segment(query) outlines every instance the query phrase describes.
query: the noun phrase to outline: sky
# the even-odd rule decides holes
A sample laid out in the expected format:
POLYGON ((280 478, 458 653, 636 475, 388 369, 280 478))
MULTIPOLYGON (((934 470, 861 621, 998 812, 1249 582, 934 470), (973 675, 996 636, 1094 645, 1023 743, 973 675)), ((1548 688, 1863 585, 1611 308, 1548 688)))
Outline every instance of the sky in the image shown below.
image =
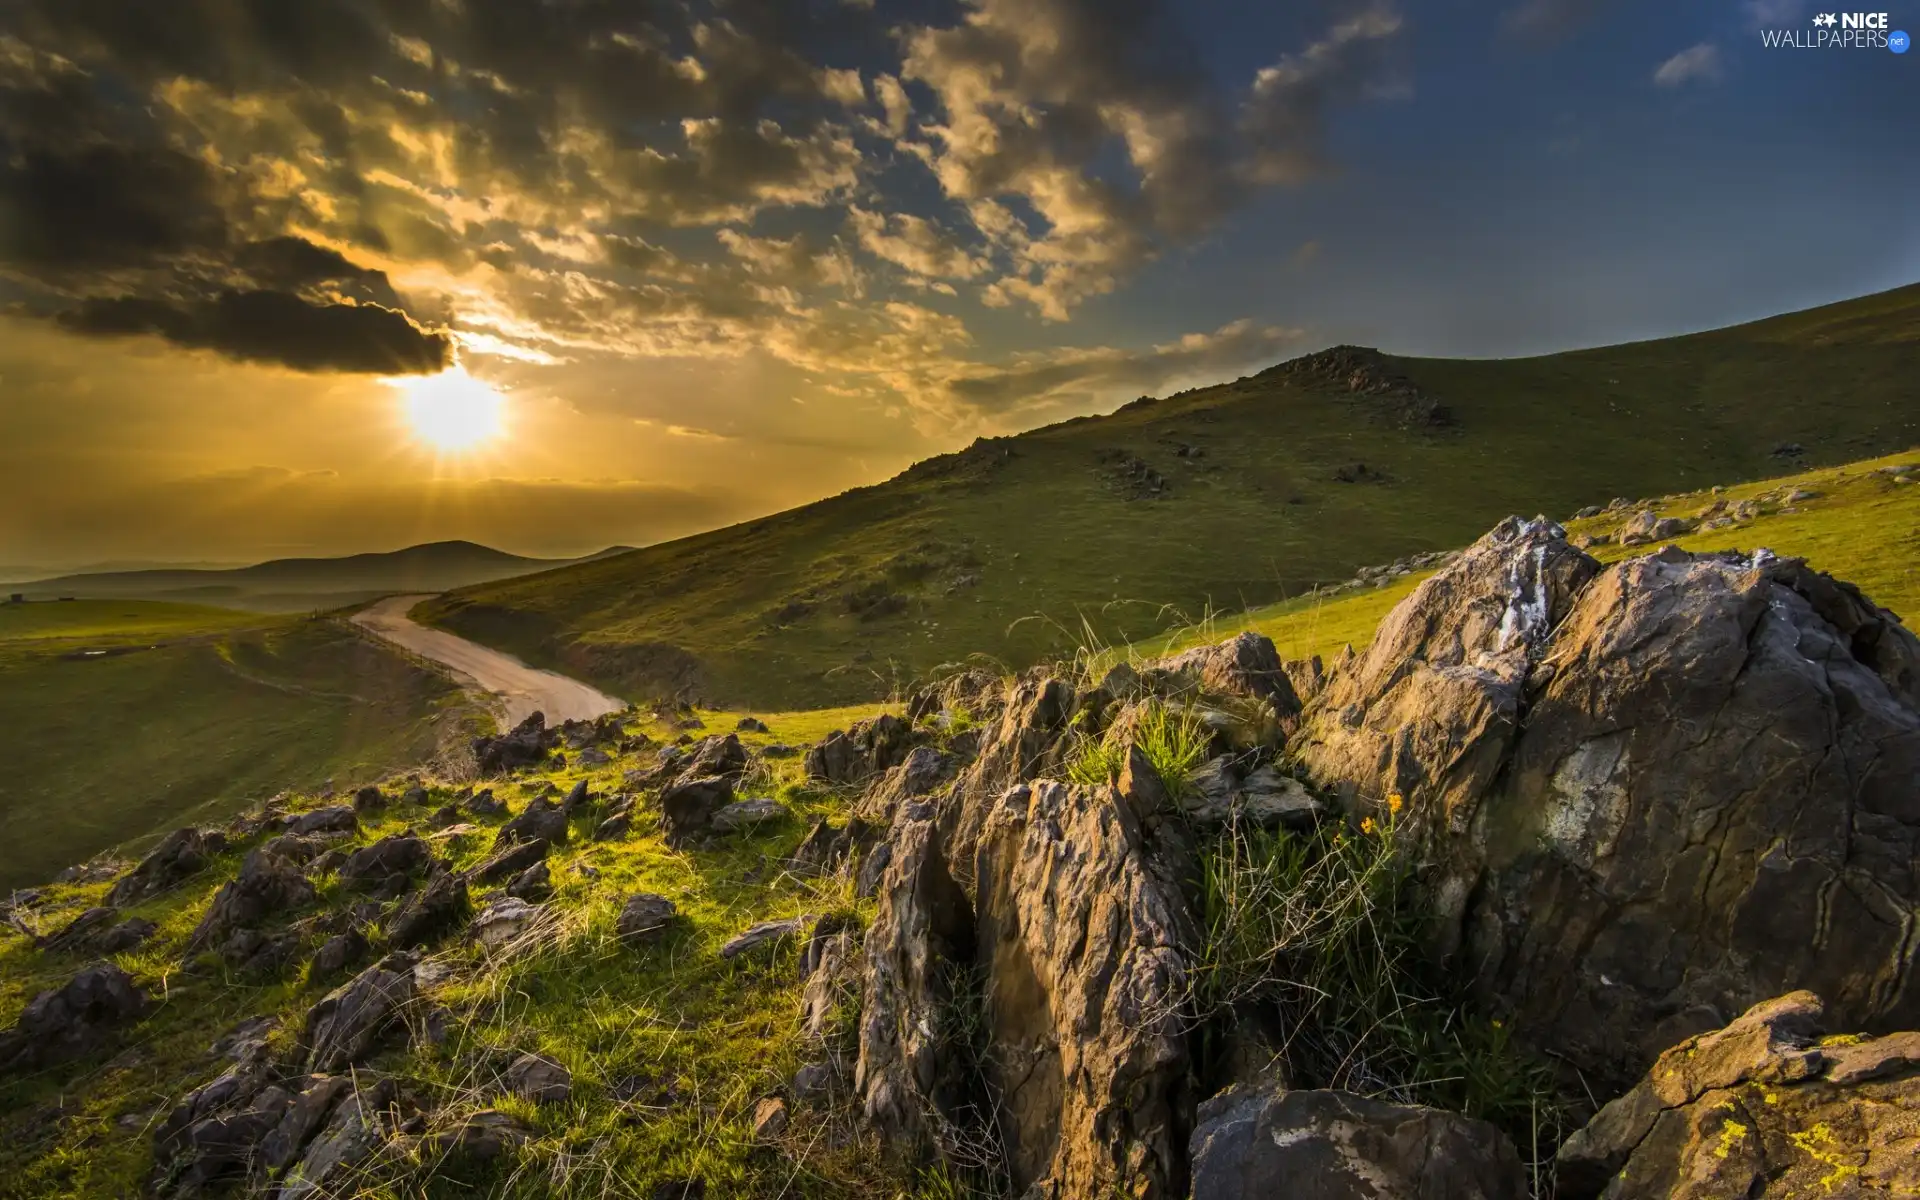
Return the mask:
MULTIPOLYGON (((1920 280, 1920 53, 1766 45, 1783 30, 1815 37, 1815 4, 1781 0, 179 0, 9 0, 0 24, 0 570, 349 553, 457 537, 544 556, 680 537, 880 480, 925 456, 1350 341, 1423 356, 1514 356, 1711 328, 1920 280)), ((1920 31, 1920 2, 1887 25, 1920 31)))

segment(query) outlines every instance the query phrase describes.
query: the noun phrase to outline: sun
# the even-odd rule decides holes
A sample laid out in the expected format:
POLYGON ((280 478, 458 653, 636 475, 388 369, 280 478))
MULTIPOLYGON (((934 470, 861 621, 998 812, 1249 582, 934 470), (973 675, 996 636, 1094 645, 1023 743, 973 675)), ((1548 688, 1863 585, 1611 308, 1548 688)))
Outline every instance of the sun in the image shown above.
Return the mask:
POLYGON ((505 427, 505 397, 491 385, 470 375, 463 367, 457 366, 435 375, 395 378, 386 381, 401 394, 404 415, 416 439, 445 454, 471 451, 501 436, 505 427))

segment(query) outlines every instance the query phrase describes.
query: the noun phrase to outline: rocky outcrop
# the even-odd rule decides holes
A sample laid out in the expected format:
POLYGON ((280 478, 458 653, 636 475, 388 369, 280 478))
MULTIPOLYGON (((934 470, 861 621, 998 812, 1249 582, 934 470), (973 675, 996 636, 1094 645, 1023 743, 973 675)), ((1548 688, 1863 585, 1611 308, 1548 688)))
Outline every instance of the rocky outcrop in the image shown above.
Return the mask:
POLYGON ((39 941, 38 946, 45 951, 64 953, 113 954, 136 948, 152 935, 157 927, 153 921, 137 917, 123 917, 116 909, 106 906, 96 906, 85 911, 57 932, 39 941))
POLYGON ((949 799, 943 802, 942 823, 958 878, 971 886, 974 848, 994 803, 1007 789, 1045 775, 1060 773, 1066 747, 1065 735, 1076 708, 1076 693, 1069 683, 1037 671, 1017 681, 1010 690, 997 722, 985 735, 978 755, 955 782, 949 799))
POLYGON ((1301 702, 1271 640, 1253 632, 1244 632, 1223 642, 1199 647, 1156 663, 1159 671, 1186 678, 1193 689, 1260 700, 1270 704, 1283 726, 1290 727, 1301 710, 1301 702))
POLYGON ((471 911, 471 901, 467 881, 458 874, 443 872, 430 879, 425 888, 408 900, 389 922, 388 933, 390 944, 401 949, 411 949, 431 943, 465 922, 471 911))
POLYGON ((1556 1161, 1560 1200, 1779 1200, 1807 1196, 1920 1196, 1920 1032, 1878 1038, 1824 1037, 1823 1005, 1812 993, 1798 992, 1758 1005, 1722 1029, 1691 1038, 1663 1054, 1635 1089, 1606 1106, 1562 1147, 1556 1161))
POLYGON ((908 721, 891 714, 856 723, 848 731, 836 731, 806 752, 804 767, 808 777, 820 781, 840 784, 857 783, 900 764, 916 742, 916 735, 908 721))
POLYGON ((1077 787, 1044 780, 1008 790, 987 820, 976 854, 978 961, 984 972, 991 1083, 997 1093, 1008 1166, 1017 1192, 1060 1199, 1117 1193, 1145 1198, 1185 1196, 1184 1148, 1192 1099, 1186 1093, 1189 1063, 1182 1007, 1186 994, 1184 947, 1196 945, 1197 935, 1184 896, 1149 864, 1157 850, 1138 804, 1161 805, 1152 788, 1132 796, 1113 786, 1077 787))
POLYGON ((954 1003, 979 1003, 967 995, 974 937, 972 906, 950 873, 933 807, 922 802, 901 810, 889 840, 890 856, 879 887, 877 912, 865 938, 866 969, 854 1086, 867 1120, 909 1154, 941 1153, 951 1158, 963 1155, 970 1095, 968 1048, 951 1044, 954 1003))
POLYGON ((282 854, 276 840, 249 852, 235 878, 221 887, 187 943, 189 954, 222 945, 238 930, 255 929, 268 919, 313 902, 317 892, 296 864, 282 854))
POLYGON ((559 731, 546 729, 544 714, 537 712, 530 715, 507 733, 496 736, 484 736, 473 740, 471 748, 479 770, 486 775, 495 775, 538 764, 559 741, 559 731))
POLYGON ((1338 1091, 1295 1090, 1268 1086, 1233 1089, 1202 1104, 1192 1140, 1193 1200, 1362 1200, 1523 1200, 1529 1193, 1521 1162, 1509 1139, 1485 1122, 1429 1108, 1385 1102, 1338 1091))
POLYGON ((59 988, 41 992, 31 1000, 12 1027, 0 1033, 0 1074, 24 1071, 90 1053, 102 1047, 117 1029, 140 1019, 151 1004, 126 971, 111 963, 100 962, 81 970, 59 988))
POLYGON ((171 889, 209 865, 214 857, 225 851, 228 839, 218 831, 186 827, 170 833, 130 871, 117 881, 106 897, 105 905, 115 908, 124 908, 171 889))
POLYGON ((1672 548, 1602 570, 1549 522, 1509 519, 1394 609, 1367 654, 1336 672, 1293 743, 1303 763, 1360 814, 1404 795, 1403 833, 1419 846, 1440 915, 1438 946, 1458 953, 1487 1002, 1510 1009, 1536 1044, 1551 1046, 1599 1084, 1625 1088, 1665 1046, 1784 990, 1817 989, 1842 1027, 1887 1029, 1920 1025, 1920 989, 1912 985, 1906 936, 1920 899, 1912 864, 1920 833, 1920 642, 1851 587, 1772 555, 1690 555, 1672 548))

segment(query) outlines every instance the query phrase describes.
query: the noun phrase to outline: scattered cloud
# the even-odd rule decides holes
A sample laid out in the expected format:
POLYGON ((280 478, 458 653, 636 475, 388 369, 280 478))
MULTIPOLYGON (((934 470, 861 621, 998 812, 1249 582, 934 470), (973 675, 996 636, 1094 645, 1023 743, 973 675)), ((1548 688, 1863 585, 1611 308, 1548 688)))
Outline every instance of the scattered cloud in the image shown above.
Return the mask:
POLYGON ((1531 41, 1551 43, 1562 40, 1596 18, 1610 6, 1610 0, 1523 0, 1503 13, 1502 26, 1510 34, 1531 41))
POLYGON ((1723 74, 1722 58, 1718 47, 1711 43, 1700 43, 1676 54, 1660 64, 1653 74, 1653 81, 1660 87, 1677 88, 1691 83, 1717 81, 1723 74))

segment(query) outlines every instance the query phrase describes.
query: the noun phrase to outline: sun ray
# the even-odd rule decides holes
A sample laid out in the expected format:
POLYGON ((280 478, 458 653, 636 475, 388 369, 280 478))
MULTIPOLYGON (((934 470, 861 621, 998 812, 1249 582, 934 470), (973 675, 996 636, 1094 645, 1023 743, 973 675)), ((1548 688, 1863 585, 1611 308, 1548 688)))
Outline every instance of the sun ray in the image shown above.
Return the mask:
POLYGON ((439 453, 449 455, 470 454, 501 438, 506 430, 506 399, 496 387, 469 374, 464 367, 458 365, 434 375, 398 377, 384 381, 400 394, 402 410, 414 439, 439 453))

